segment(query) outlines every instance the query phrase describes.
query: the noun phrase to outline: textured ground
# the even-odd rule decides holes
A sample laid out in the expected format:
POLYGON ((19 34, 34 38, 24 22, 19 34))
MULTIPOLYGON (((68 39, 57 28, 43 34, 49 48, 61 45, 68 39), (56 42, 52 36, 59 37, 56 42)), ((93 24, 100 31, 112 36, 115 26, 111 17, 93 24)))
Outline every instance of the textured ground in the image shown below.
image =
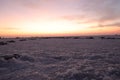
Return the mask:
POLYGON ((105 39, 56 39, 31 39, 33 40, 27 39, 1 39, 0 41, 2 42, 6 42, 8 43, 4 45, 0 45, 0 80, 120 80, 120 39, 109 39, 111 40, 105 39), (19 57, 5 58, 5 56, 11 56, 14 54, 19 54, 19 57))

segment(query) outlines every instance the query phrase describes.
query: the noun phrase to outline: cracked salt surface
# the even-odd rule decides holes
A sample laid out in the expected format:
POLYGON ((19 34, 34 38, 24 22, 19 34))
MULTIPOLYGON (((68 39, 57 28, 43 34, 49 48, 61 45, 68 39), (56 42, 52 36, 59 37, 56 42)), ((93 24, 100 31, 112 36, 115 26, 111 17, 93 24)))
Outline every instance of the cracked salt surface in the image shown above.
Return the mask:
MULTIPOLYGON (((5 45, 0 45, 0 80, 120 80, 120 40, 108 40, 94 39, 88 40, 90 39, 35 39, 33 40, 25 39, 25 41, 20 41, 23 39, 12 39, 13 42, 14 40, 14 43, 9 43, 5 45), (17 54, 20 56, 16 57, 12 55, 17 54), (6 55, 8 59, 5 58, 6 55)), ((10 42, 11 40, 8 39, 10 42)), ((8 41, 7 40, 3 40, 6 41, 8 41)))

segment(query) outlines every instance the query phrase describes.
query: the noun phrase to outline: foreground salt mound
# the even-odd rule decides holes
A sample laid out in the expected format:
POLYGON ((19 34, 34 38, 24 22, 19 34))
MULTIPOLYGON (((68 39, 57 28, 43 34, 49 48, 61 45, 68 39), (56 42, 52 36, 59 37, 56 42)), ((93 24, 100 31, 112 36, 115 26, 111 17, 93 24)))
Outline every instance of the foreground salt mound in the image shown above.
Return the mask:
POLYGON ((20 55, 18 54, 13 54, 11 55, 6 55, 0 56, 0 59, 9 60, 15 58, 16 58, 16 59, 20 57, 20 55))
POLYGON ((0 56, 0 68, 6 68, 7 70, 7 68, 12 71, 15 70, 17 70, 25 67, 26 65, 23 63, 27 63, 22 61, 30 61, 32 60, 28 58, 18 54, 13 54, 11 55, 6 55, 0 56))
POLYGON ((1 43, 0 41, 0 45, 7 45, 7 43, 2 41, 1 43))

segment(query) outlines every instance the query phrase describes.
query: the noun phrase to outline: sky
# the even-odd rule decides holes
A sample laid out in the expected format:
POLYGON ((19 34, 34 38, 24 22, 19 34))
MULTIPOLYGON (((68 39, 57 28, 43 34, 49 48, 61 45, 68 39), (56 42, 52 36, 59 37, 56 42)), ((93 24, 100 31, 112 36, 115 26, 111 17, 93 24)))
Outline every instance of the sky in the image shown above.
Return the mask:
POLYGON ((120 0, 0 0, 0 36, 10 37, 21 36, 72 36, 91 35, 109 35, 120 34, 120 0))

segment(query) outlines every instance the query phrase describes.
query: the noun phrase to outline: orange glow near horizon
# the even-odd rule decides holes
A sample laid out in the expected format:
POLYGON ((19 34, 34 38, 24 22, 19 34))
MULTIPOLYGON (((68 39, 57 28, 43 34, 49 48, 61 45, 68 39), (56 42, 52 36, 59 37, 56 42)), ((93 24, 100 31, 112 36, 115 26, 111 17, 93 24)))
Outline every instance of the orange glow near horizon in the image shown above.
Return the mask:
MULTIPOLYGON (((109 27, 103 27, 91 28, 88 26, 94 26, 97 24, 95 23, 96 24, 93 23, 89 24, 91 23, 87 24, 80 24, 67 20, 60 19, 58 20, 49 20, 33 21, 27 21, 11 24, 12 27, 13 25, 13 29, 8 28, 4 30, 4 29, 2 30, 1 28, 0 32, 1 31, 0 35, 3 36, 13 37, 17 36, 15 37, 20 36, 73 36, 77 35, 75 36, 84 35, 95 35, 93 34, 97 35, 102 34, 108 35, 106 34, 113 34, 120 33, 119 31, 119 27, 114 27, 116 26, 112 27, 114 26, 107 28, 109 27)), ((6 26, 8 26, 7 24, 6 26)))
MULTIPOLYGON (((71 35, 81 32, 85 31, 85 30, 88 28, 84 26, 86 25, 80 24, 79 25, 73 22, 66 20, 46 20, 44 21, 35 21, 37 22, 33 21, 29 21, 25 22, 26 21, 16 24, 15 24, 12 26, 16 28, 17 29, 13 30, 8 29, 8 31, 6 30, 5 32, 8 32, 4 34, 11 35, 16 36, 14 35, 19 36, 28 36, 26 35, 31 36, 29 35, 34 36, 64 36, 71 35)), ((2 35, 4 35, 3 33, 2 35)), ((4 33, 4 30, 3 32, 4 33)))
POLYGON ((47 21, 43 22, 44 21, 40 22, 32 22, 24 23, 21 25, 19 25, 23 27, 21 29, 26 32, 35 33, 59 33, 70 32, 78 30, 72 26, 76 26, 76 25, 69 22, 63 21, 47 21))

